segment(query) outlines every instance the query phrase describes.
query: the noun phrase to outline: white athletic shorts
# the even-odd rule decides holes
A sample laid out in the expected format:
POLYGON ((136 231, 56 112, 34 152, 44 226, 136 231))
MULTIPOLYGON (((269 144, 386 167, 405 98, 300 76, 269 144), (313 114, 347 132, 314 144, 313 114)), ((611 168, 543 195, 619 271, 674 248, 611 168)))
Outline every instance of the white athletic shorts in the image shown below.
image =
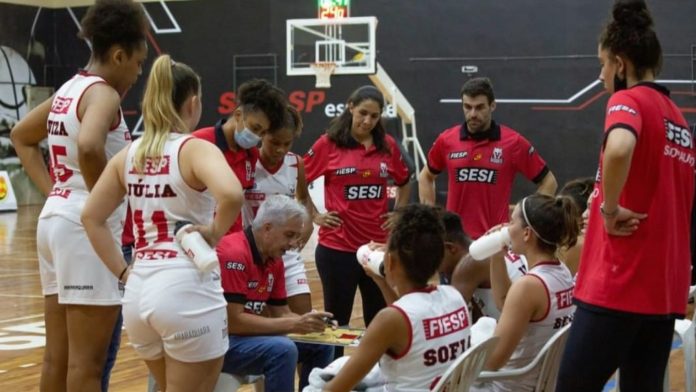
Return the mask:
POLYGON ((138 354, 146 360, 160 359, 165 351, 170 357, 183 362, 200 362, 221 357, 228 351, 227 304, 223 296, 219 273, 215 272, 204 274, 198 271, 189 259, 174 259, 165 261, 136 261, 126 284, 122 310, 124 323, 130 342, 138 354))
MULTIPOLYGON (((97 305, 105 306, 114 305, 119 305, 121 301, 121 292, 119 288, 118 280, 106 267, 94 250, 89 241, 83 226, 62 216, 54 215, 39 219, 37 227, 37 247, 43 296, 58 294, 59 303, 64 304, 97 305)), ((114 241, 120 246, 121 241, 120 236, 114 236, 114 241)), ((116 228, 112 228, 112 233, 120 231, 116 228)))
POLYGON ((288 250, 283 256, 284 268, 285 272, 286 292, 287 297, 302 294, 310 294, 310 289, 306 273, 304 262, 299 252, 295 250, 288 250))

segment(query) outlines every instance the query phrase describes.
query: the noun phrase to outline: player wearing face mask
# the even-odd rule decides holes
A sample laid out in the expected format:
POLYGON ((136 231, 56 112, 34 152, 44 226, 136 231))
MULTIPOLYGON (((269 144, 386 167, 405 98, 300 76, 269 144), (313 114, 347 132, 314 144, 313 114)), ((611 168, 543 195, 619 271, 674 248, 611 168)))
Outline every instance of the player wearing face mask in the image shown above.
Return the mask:
MULTIPOLYGON (((282 127, 285 110, 287 103, 283 92, 264 80, 252 80, 242 84, 239 88, 237 94, 237 106, 230 117, 220 120, 212 127, 203 128, 194 132, 193 136, 206 140, 218 146, 245 190, 253 188, 255 167, 259 157, 257 146, 266 133, 273 133, 282 127)), ((242 229, 241 214, 227 233, 238 231, 242 229)))

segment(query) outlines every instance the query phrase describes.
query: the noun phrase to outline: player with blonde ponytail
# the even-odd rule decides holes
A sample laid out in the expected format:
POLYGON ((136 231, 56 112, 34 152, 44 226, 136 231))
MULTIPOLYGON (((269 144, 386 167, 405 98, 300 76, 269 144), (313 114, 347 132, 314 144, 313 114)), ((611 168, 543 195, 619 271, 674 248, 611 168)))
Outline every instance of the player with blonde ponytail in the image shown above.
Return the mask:
POLYGON ((168 391, 212 391, 222 366, 222 358, 228 347, 226 303, 223 296, 218 272, 200 272, 175 240, 175 225, 181 221, 190 221, 212 248, 238 216, 242 202, 242 187, 217 147, 188 135, 197 125, 201 115, 201 90, 199 77, 191 68, 164 55, 159 57, 153 65, 143 99, 144 135, 114 157, 95 186, 85 206, 82 219, 93 247, 108 269, 126 285, 123 303, 124 323, 133 347, 144 360, 160 386, 168 391), (126 194, 132 211, 135 242, 133 269, 127 266, 118 248, 106 232, 105 219, 126 194), (218 208, 214 217, 211 212, 215 204, 218 208))

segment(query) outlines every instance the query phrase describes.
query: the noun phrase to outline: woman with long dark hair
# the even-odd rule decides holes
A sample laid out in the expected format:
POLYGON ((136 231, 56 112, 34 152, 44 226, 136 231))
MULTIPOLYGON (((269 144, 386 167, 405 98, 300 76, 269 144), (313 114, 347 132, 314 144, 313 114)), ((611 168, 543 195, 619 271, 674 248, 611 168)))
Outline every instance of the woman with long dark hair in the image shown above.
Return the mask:
MULTIPOLYGON (((398 188, 396 192, 396 206, 406 205, 409 194, 409 174, 395 139, 386 133, 381 117, 384 106, 384 98, 377 88, 370 86, 363 86, 354 91, 348 99, 344 112, 331 123, 327 132, 318 139, 304 157, 306 176, 308 183, 324 175, 326 214, 317 214, 314 222, 321 226, 319 233, 319 243, 316 250, 316 263, 323 287, 325 309, 333 314, 340 325, 347 325, 350 320, 356 288, 360 287, 363 304, 364 319, 366 326, 385 304, 379 289, 356 261, 356 251, 362 245, 371 241, 385 243, 387 236, 386 230, 388 206, 387 189, 390 178, 398 188)), ((340 356, 342 351, 336 350, 340 356)))
MULTIPOLYGON (((130 134, 121 109, 121 99, 138 79, 147 55, 146 33, 149 25, 141 4, 128 0, 98 0, 87 11, 80 24, 80 36, 91 43, 92 52, 86 66, 62 85, 52 97, 28 113, 13 129, 11 135, 13 144, 25 170, 33 182, 47 198, 40 215, 37 227, 37 244, 46 326, 46 345, 43 362, 40 390, 100 390, 102 376, 110 371, 104 364, 120 310, 121 295, 118 282, 103 265, 88 242, 80 217, 85 200, 110 159, 130 141, 130 134), (47 171, 39 143, 47 138, 51 168, 47 171)), ((126 208, 123 203, 108 220, 113 237, 121 237, 126 208)), ((116 349, 111 348, 109 354, 114 358, 116 349)), ((120 337, 120 325, 114 336, 120 337)))

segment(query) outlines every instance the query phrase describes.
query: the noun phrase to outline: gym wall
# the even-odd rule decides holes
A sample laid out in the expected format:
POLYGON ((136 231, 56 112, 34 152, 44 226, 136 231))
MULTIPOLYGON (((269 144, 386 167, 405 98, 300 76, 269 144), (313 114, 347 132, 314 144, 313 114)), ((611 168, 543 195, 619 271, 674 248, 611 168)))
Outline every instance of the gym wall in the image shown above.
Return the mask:
MULTIPOLYGON (((461 85, 469 76, 489 76, 493 81, 498 104, 494 119, 518 130, 540 151, 561 184, 571 178, 594 175, 602 136, 603 114, 607 96, 597 78, 600 69, 596 58, 598 34, 609 15, 610 2, 568 0, 544 3, 536 0, 495 1, 451 0, 430 1, 352 0, 352 16, 378 16, 377 59, 415 108, 420 142, 426 152, 440 131, 464 120, 460 103, 441 103, 441 99, 457 99, 461 85), (478 72, 472 75, 461 73, 464 65, 478 66, 478 72)), ((262 77, 278 83, 302 112, 307 127, 292 149, 303 154, 322 132, 353 89, 370 82, 367 76, 332 76, 332 89, 316 90, 313 77, 289 77, 285 75, 285 19, 316 17, 316 0, 201 0, 166 2, 171 18, 159 1, 144 4, 154 21, 146 73, 157 53, 167 53, 197 70, 204 81, 204 110, 201 125, 208 125, 232 112, 235 88, 249 78, 262 77)), ((76 37, 84 7, 50 9, 0 3, 0 44, 21 54, 28 63, 39 85, 58 86, 85 64, 90 53, 87 45, 76 37)), ((696 99, 694 95, 692 46, 696 44, 696 1, 670 0, 649 2, 666 57, 660 79, 675 81, 667 85, 691 124, 696 122, 696 99)), ((139 103, 145 80, 145 74, 122 103, 129 125, 134 128, 140 116, 139 103)), ((0 116, 16 117, 15 103, 7 80, 0 79, 0 116)), ((532 191, 534 186, 518 179, 512 200, 532 191)), ((444 191, 446 184, 442 177, 438 188, 444 191)), ((8 137, 0 125, 0 139, 8 137)))

